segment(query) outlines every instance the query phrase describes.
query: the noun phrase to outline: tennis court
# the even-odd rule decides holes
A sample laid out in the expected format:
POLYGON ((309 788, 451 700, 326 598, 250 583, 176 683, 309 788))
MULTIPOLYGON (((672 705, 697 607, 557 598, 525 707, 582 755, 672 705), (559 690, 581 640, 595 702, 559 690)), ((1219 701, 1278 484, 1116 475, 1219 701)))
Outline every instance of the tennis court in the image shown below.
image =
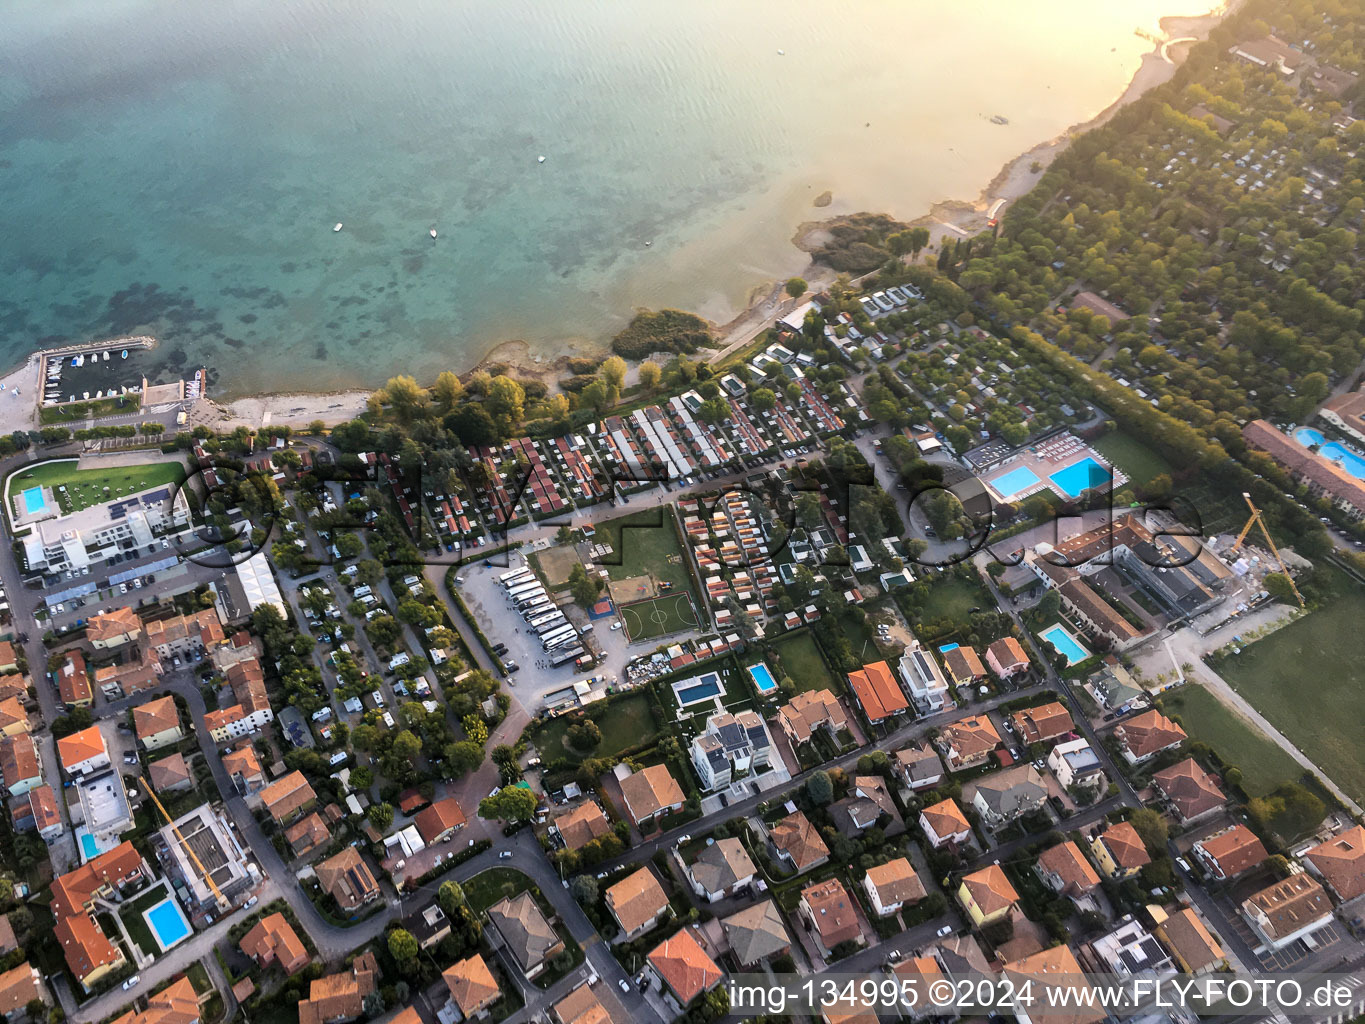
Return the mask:
POLYGON ((687 595, 667 595, 660 597, 637 602, 618 608, 629 642, 658 637, 697 628, 698 621, 690 599, 687 595))

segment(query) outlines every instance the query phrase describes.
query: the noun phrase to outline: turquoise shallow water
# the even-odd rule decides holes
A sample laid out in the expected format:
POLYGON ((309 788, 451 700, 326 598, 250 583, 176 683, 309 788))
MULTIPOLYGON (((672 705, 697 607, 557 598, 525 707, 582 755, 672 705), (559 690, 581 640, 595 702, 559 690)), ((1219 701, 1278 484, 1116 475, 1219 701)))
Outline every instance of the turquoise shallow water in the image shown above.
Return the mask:
POLYGON ((530 0, 396 0, 388 5, 352 0, 218 0, 210 5, 161 0, 10 0, 0 49, 0 363, 13 363, 39 344, 149 332, 163 340, 153 361, 168 371, 208 364, 218 393, 373 384, 399 369, 427 377, 444 368, 466 369, 498 341, 524 338, 537 352, 556 353, 611 336, 638 305, 681 305, 722 321, 739 309, 754 286, 799 271, 805 260, 789 241, 821 190, 835 191, 833 212, 870 207, 915 217, 937 198, 972 197, 1009 157, 1093 114, 1119 92, 1150 45, 1132 31, 1157 27, 1155 0, 1103 5, 1067 0, 1037 5, 975 0, 950 5, 874 0, 746 0, 745 4, 530 0))

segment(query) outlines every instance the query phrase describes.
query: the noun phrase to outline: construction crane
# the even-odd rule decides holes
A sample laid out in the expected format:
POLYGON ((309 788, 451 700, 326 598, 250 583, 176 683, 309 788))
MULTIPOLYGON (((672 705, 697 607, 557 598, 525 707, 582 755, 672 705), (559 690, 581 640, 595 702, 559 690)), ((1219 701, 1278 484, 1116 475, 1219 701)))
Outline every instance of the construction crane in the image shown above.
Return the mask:
POLYGON ((146 791, 175 835, 177 841, 193 862, 219 902, 220 907, 228 905, 229 902, 214 881, 194 851, 185 840, 178 827, 174 825, 173 821, 145 777, 138 776, 146 791))
POLYGON ((1232 546, 1229 553, 1235 555, 1241 548, 1245 539, 1253 526, 1259 526, 1261 532, 1282 573, 1288 581, 1290 587, 1301 608, 1305 607, 1305 602, 1297 587, 1264 522, 1261 512, 1247 492, 1243 492, 1243 497, 1251 511, 1251 515, 1232 546))

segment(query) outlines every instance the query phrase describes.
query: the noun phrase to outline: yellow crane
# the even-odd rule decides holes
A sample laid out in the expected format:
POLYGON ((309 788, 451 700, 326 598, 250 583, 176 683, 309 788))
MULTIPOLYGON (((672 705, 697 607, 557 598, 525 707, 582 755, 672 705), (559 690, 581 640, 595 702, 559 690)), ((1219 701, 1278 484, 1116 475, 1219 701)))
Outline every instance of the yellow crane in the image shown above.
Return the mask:
POLYGON ((1252 500, 1248 492, 1243 492, 1243 497, 1251 511, 1251 515, 1231 548, 1230 553, 1235 555, 1240 549, 1245 539, 1253 526, 1258 526, 1282 573, 1288 581, 1291 589, 1301 608, 1305 606, 1305 602, 1269 533, 1262 517, 1262 513, 1252 500))
POLYGON ((193 850, 185 840, 178 827, 174 825, 171 818, 145 777, 138 776, 146 791, 174 833, 177 841, 185 851, 200 872, 201 876, 210 888, 222 907, 230 902, 225 897, 193 850))

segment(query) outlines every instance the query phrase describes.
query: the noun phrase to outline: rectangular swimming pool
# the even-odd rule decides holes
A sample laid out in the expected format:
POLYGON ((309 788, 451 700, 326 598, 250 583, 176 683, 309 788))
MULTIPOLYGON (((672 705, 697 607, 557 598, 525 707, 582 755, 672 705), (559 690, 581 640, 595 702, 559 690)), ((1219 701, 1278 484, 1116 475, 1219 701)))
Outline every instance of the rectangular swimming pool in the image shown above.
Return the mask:
POLYGON ((1039 477, 1031 470, 1024 466, 1020 466, 1008 472, 988 481, 993 489, 1004 499, 1008 500, 1025 490, 1041 483, 1039 477))
POLYGON ((1091 457, 1087 457, 1050 475, 1049 478, 1067 497, 1076 498, 1089 489, 1101 486, 1112 479, 1110 472, 1091 457))
POLYGON ((46 504, 41 487, 35 486, 24 490, 22 494, 26 515, 33 515, 45 511, 46 504))
POLYGON ((777 684, 768 667, 765 663, 760 662, 754 665, 748 666, 747 670, 757 690, 761 693, 766 694, 776 689, 777 684))
POLYGON ((168 950, 191 934, 191 928, 188 921, 173 897, 167 898, 145 911, 144 916, 163 952, 168 950))
POLYGON ((680 707, 685 707, 711 699, 724 693, 724 689, 716 673, 707 673, 694 682, 688 681, 682 681, 674 684, 674 691, 680 707))
POLYGON ((1090 657, 1090 653, 1061 623, 1057 623, 1038 633, 1039 638, 1048 642, 1060 653, 1066 657, 1069 666, 1079 663, 1090 657))

